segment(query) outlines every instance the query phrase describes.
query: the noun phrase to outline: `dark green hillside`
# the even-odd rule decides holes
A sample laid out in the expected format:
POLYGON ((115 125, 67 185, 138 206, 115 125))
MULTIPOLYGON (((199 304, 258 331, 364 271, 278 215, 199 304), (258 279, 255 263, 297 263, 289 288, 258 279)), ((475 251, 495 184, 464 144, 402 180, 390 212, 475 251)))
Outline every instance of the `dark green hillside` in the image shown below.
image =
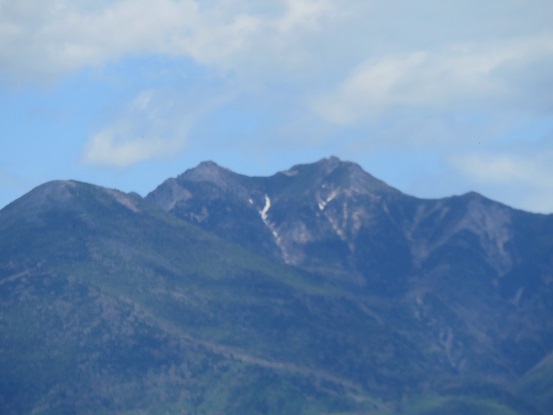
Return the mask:
MULTIPOLYGON (((352 362, 358 352, 369 356, 371 344, 362 342, 373 323, 361 313, 350 322, 354 304, 347 294, 309 275, 258 257, 144 204, 141 199, 79 182, 51 182, 4 209, 0 214, 2 241, 1 291, 1 398, 3 413, 116 413, 145 410, 157 413, 159 407, 183 413, 306 413, 333 409, 341 411, 375 405, 367 387, 371 362, 362 362, 351 380, 352 362), (342 354, 349 342, 356 348, 342 354), (357 336, 353 330, 365 329, 357 336)), ((387 339, 389 334, 381 329, 373 344, 387 339)))
POLYGON ((52 182, 41 186, 0 210, 0 413, 13 414, 162 414, 350 414, 394 415, 473 414, 548 415, 551 401, 548 358, 553 348, 551 261, 553 253, 552 222, 550 217, 515 211, 474 194, 434 201, 415 199, 387 186, 352 164, 333 159, 297 167, 269 178, 247 178, 208 162, 166 182, 147 198, 77 182, 52 182), (539 241, 539 247, 529 249, 530 241, 539 241))
MULTIPOLYGON (((326 374, 264 358, 271 355, 270 342, 277 336, 262 327, 283 313, 293 312, 293 290, 306 297, 328 295, 305 276, 252 255, 205 233, 162 212, 154 211, 139 199, 117 192, 75 182, 48 183, 5 209, 0 214, 2 266, 0 270, 1 320, 0 390, 3 413, 118 413, 144 409, 157 414, 160 407, 172 412, 223 411, 227 413, 246 413, 241 390, 248 385, 254 395, 273 395, 270 404, 300 412, 319 405, 351 406, 352 400, 344 390, 354 388, 326 374), (211 397, 217 389, 225 390, 226 396, 211 397)), ((259 405, 269 405, 258 396, 259 405)))

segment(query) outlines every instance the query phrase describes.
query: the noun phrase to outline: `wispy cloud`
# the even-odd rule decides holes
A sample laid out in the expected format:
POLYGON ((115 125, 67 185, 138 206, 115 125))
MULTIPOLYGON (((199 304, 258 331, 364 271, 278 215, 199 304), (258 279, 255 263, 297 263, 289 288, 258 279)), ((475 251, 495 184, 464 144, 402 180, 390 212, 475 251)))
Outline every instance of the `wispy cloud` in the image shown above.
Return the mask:
POLYGON ((42 2, 30 0, 24 0, 16 2, 1 1, 0 26, 0 61, 5 72, 30 80, 39 80, 45 77, 55 77, 88 65, 100 65, 111 59, 116 59, 126 54, 145 52, 151 52, 157 49, 174 28, 180 24, 186 25, 187 17, 193 14, 193 3, 184 1, 179 4, 171 1, 162 0, 154 4, 143 0, 93 3, 85 1, 71 1, 42 2))
POLYGON ((553 177, 551 174, 553 167, 548 166, 552 157, 551 152, 530 158, 509 154, 469 154, 453 158, 453 163, 467 175, 478 181, 483 182, 518 185, 520 184, 527 185, 529 184, 553 188, 553 177))
MULTIPOLYGON (((422 109, 441 110, 445 107, 459 111, 490 109, 497 110, 519 106, 531 107, 531 97, 536 92, 528 88, 527 82, 521 76, 527 69, 531 70, 534 64, 546 58, 553 58, 553 36, 536 36, 492 42, 446 45, 436 50, 423 50, 402 54, 369 58, 360 65, 331 91, 324 93, 312 101, 313 108, 327 119, 335 123, 348 124, 364 119, 370 121, 390 111, 401 109, 422 109)), ((553 76, 544 71, 540 77, 552 80, 553 76)))
POLYGON ((120 167, 125 167, 143 161, 171 156, 185 147, 186 143, 188 125, 190 118, 183 115, 177 118, 178 108, 165 96, 161 97, 152 90, 145 90, 136 96, 113 123, 103 128, 91 136, 85 146, 82 159, 86 163, 120 167))
POLYGON ((153 137, 148 137, 128 138, 129 131, 124 128, 107 128, 93 135, 87 144, 84 152, 83 159, 87 163, 108 165, 118 167, 125 167, 143 161, 162 157, 166 157, 180 150, 184 147, 184 140, 153 137))
POLYGON ((263 7, 232 0, 205 2, 190 0, 159 0, 155 2, 144 0, 121 0, 96 2, 59 0, 49 3, 33 0, 23 0, 16 2, 0 0, 0 71, 32 81, 62 75, 89 65, 101 65, 108 61, 128 56, 152 53, 191 57, 201 64, 228 67, 248 59, 254 51, 263 51, 268 43, 277 44, 294 40, 291 36, 298 28, 317 29, 320 16, 332 13, 331 2, 324 0, 270 1, 263 7))
POLYGON ((551 192, 553 185, 553 148, 539 148, 534 147, 532 151, 485 153, 469 153, 450 157, 450 161, 455 168, 470 181, 479 186, 485 186, 488 190, 488 196, 507 201, 511 205, 534 211, 549 212, 553 211, 553 196, 551 192))

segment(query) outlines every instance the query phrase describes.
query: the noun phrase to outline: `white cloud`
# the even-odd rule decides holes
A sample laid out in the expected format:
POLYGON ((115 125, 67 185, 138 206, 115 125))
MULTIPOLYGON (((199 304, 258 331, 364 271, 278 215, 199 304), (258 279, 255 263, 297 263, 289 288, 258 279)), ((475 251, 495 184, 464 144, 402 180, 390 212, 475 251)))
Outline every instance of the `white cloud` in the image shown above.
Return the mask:
POLYGON ((8 28, 0 31, 0 61, 3 70, 30 78, 59 75, 89 65, 99 65, 110 59, 116 59, 127 54, 161 51, 168 43, 173 32, 182 27, 186 28, 195 17, 196 5, 191 1, 179 1, 161 0, 154 2, 140 0, 92 3, 87 1, 75 1, 59 0, 53 3, 29 0, 14 2, 6 0, 0 2, 0 27, 8 28))
MULTIPOLYGON (((332 122, 346 124, 362 120, 373 120, 389 110, 424 108, 435 110, 446 107, 452 110, 475 110, 488 108, 501 109, 519 105, 528 106, 534 92, 526 88, 526 83, 520 76, 525 68, 546 57, 553 57, 553 36, 535 36, 497 42, 491 42, 447 45, 437 50, 425 50, 396 55, 369 58, 359 66, 331 92, 313 99, 312 104, 317 112, 332 122), (514 67, 519 67, 515 72, 509 70, 514 67)), ((543 77, 552 77, 544 72, 543 77)))
POLYGON ((182 115, 179 107, 162 91, 146 90, 139 93, 126 107, 114 122, 92 135, 85 146, 82 158, 85 163, 105 165, 117 167, 125 167, 140 162, 158 158, 170 157, 185 147, 188 129, 193 115, 182 115))
POLYGON ((110 60, 138 54, 156 53, 174 56, 188 56, 203 64, 230 67, 236 59, 240 62, 255 56, 255 52, 266 52, 265 47, 298 40, 292 36, 298 28, 316 30, 321 16, 332 12, 331 3, 325 0, 280 0, 268 1, 265 8, 233 0, 222 0, 211 2, 203 2, 195 0, 121 0, 94 2, 83 0, 58 0, 54 2, 46 2, 35 0, 0 0, 0 71, 28 80, 55 77, 88 65, 100 65, 110 60))
POLYGON ((553 187, 553 150, 545 149, 530 154, 507 152, 488 154, 467 154, 450 157, 450 163, 477 188, 486 189, 486 195, 495 199, 504 201, 513 206, 528 210, 549 213, 553 212, 553 195, 550 191, 553 187))
POLYGON ((485 155, 479 154, 470 154, 453 159, 455 165, 467 175, 480 182, 497 183, 527 184, 529 182, 541 182, 541 184, 553 184, 553 177, 549 177, 541 174, 547 171, 538 162, 508 154, 489 154, 485 155))
POLYGON ((84 162, 95 164, 100 164, 117 167, 125 167, 139 162, 157 158, 170 156, 184 147, 184 140, 174 139, 165 139, 153 137, 143 137, 132 139, 127 137, 128 131, 123 128, 112 128, 104 129, 93 136, 86 145, 83 157, 84 162))
MULTIPOLYGON (((401 1, 371 2, 360 0, 268 0, 261 3, 236 0, 158 0, 154 2, 146 0, 59 0, 47 2, 36 0, 0 0, 0 72, 33 81, 62 75, 89 65, 98 65, 130 55, 155 54, 190 57, 201 64, 250 73, 263 66, 267 80, 285 73, 289 77, 306 67, 313 71, 315 63, 320 65, 311 76, 323 78, 338 67, 365 60, 333 93, 341 102, 325 110, 338 119, 357 118, 348 109, 349 101, 358 102, 362 91, 377 92, 377 97, 365 104, 369 106, 385 97, 387 104, 411 102, 422 94, 436 95, 441 87, 435 84, 430 91, 429 79, 444 82, 464 76, 465 81, 477 80, 509 57, 503 45, 496 50, 493 40, 521 38, 529 33, 548 33, 550 7, 548 2, 531 0, 527 3, 490 0, 485 7, 473 1, 439 7, 429 0, 415 3, 401 1), (451 50, 450 45, 460 44, 459 33, 470 34, 472 42, 466 42, 457 50, 451 50), (370 79, 389 69, 393 72, 380 85, 370 79), (420 81, 421 85, 415 88, 412 84, 420 81), (478 49, 481 43, 489 45, 478 49), (512 23, 514 12, 517 20, 512 23)), ((544 36, 544 43, 552 40, 544 36)))
POLYGON ((339 12, 329 1, 305 0, 285 0, 286 12, 281 17, 276 19, 273 24, 281 34, 287 34, 296 29, 304 27, 312 30, 316 30, 320 29, 320 20, 325 16, 331 15, 339 12))

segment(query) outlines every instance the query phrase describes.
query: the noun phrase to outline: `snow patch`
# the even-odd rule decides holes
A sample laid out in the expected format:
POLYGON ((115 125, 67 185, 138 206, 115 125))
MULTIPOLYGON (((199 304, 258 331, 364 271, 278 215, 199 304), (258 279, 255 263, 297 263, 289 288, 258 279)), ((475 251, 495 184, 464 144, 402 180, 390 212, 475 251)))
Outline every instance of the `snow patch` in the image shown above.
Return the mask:
POLYGON ((281 173, 287 176, 292 177, 297 175, 298 173, 298 171, 293 169, 289 170, 283 171, 281 173))
POLYGON ((289 257, 284 246, 281 238, 274 224, 270 222, 268 217, 268 213, 271 207, 271 200, 268 195, 265 195, 265 203, 264 208, 258 211, 262 220, 265 225, 271 232, 279 249, 281 250, 283 257, 285 263, 289 263, 289 257))
POLYGON ((271 206, 271 201, 267 194, 266 196, 265 194, 265 204, 264 208, 260 211, 259 212, 263 221, 267 226, 268 223, 268 212, 271 206))
POLYGON ((320 199, 318 202, 318 206, 321 211, 324 210, 324 209, 328 203, 332 201, 337 195, 337 191, 333 191, 326 199, 322 201, 320 199))

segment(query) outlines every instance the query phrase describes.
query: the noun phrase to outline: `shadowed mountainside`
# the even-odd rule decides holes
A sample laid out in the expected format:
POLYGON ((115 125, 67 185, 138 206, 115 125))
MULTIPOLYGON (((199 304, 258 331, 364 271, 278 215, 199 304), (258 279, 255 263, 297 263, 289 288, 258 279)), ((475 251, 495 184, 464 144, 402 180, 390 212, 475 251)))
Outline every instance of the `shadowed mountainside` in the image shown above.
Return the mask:
POLYGON ((307 414, 311 413, 370 414, 549 414, 553 385, 548 375, 553 347, 553 217, 514 210, 473 193, 439 200, 422 200, 404 194, 366 173, 358 165, 332 158, 294 167, 270 177, 246 177, 208 162, 166 181, 145 198, 74 181, 52 182, 42 185, 0 211, 0 402, 1 413, 72 413, 307 414))

